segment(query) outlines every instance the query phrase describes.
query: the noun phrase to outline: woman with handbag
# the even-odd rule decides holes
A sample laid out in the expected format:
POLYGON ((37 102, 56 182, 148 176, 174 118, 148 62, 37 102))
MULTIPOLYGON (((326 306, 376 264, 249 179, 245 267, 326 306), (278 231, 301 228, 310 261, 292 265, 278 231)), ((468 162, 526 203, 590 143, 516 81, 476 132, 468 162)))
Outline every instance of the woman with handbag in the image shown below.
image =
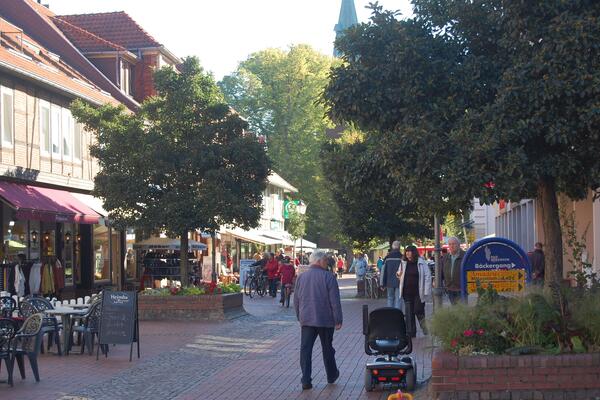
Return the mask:
MULTIPOLYGON (((432 290, 431 285, 431 274, 428 266, 425 260, 420 257, 417 249, 414 245, 410 245, 405 248, 405 254, 397 273, 399 280, 399 296, 405 302, 412 302, 413 306, 411 314, 406 316, 412 320, 412 325, 416 328, 415 321, 415 316, 423 332, 426 336, 428 332, 425 322, 425 303, 431 295, 432 290)), ((416 336, 416 329, 413 333, 413 337, 416 336)))

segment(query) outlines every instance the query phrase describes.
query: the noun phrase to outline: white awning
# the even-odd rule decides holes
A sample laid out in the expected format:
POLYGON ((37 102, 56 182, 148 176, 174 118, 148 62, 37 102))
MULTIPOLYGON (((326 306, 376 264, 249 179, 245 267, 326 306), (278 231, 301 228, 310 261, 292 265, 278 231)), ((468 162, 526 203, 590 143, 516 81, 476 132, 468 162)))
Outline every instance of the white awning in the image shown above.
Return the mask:
POLYGON ((298 192, 298 189, 296 188, 286 181, 279 175, 275 172, 271 172, 271 173, 268 177, 268 183, 274 186, 278 187, 283 188, 285 192, 298 192))
POLYGON ((317 244, 313 242, 309 241, 305 239, 299 239, 295 241, 295 248, 298 249, 315 249, 317 248, 317 244))
MULTIPOLYGON (((153 237, 143 241, 133 244, 133 248, 136 249, 148 250, 152 249, 159 250, 180 250, 180 239, 163 238, 153 237)), ((188 250, 193 251, 201 251, 207 249, 206 245, 197 241, 189 240, 188 243, 188 250)))
POLYGON ((260 231, 261 235, 271 239, 277 241, 277 244, 281 244, 285 246, 291 246, 295 243, 289 238, 289 234, 285 231, 268 231, 262 230, 264 231, 260 231))
POLYGON ((232 228, 230 229, 225 229, 225 233, 227 233, 243 241, 265 245, 279 244, 278 240, 266 237, 262 235, 259 231, 255 230, 244 230, 240 228, 232 228))

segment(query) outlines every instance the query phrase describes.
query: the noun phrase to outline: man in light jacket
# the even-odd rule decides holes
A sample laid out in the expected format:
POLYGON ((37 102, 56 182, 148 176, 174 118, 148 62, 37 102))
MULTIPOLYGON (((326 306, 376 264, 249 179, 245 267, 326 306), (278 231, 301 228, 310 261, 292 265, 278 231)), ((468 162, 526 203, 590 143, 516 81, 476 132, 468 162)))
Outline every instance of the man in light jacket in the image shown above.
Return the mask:
POLYGON ((400 252, 400 242, 395 240, 392 244, 392 249, 384 259, 380 278, 382 286, 386 287, 387 295, 387 306, 401 309, 401 298, 399 294, 399 281, 396 275, 402 260, 402 255, 400 252))
POLYGON ((317 336, 320 338, 326 374, 328 383, 334 383, 340 375, 336 364, 335 355, 335 350, 332 345, 334 330, 341 329, 343 320, 338 283, 334 275, 327 270, 327 253, 322 250, 315 250, 310 257, 310 268, 298 276, 294 293, 294 306, 301 328, 300 362, 302 373, 301 381, 303 390, 312 389, 312 350, 317 336))

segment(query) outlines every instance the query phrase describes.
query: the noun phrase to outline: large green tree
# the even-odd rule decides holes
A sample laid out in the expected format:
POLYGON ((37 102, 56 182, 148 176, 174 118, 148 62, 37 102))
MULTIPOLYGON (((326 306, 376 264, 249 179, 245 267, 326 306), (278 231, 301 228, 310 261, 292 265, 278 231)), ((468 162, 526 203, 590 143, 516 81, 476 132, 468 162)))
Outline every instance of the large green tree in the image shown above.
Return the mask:
POLYGON ((236 71, 229 76, 224 77, 220 84, 227 101, 247 119, 250 125, 250 129, 266 138, 268 153, 273 161, 275 170, 300 190, 299 194, 307 205, 307 236, 313 240, 323 237, 333 237, 339 230, 339 222, 336 204, 332 201, 331 193, 323 177, 323 172, 319 161, 321 144, 326 140, 325 131, 333 125, 325 116, 325 106, 318 101, 323 89, 327 85, 330 68, 335 62, 334 58, 323 55, 306 45, 291 46, 287 51, 276 49, 267 49, 250 55, 247 60, 240 63, 236 71))
POLYGON ((346 62, 335 70, 325 96, 333 119, 353 122, 366 131, 378 135, 382 149, 379 153, 387 165, 400 193, 441 213, 464 209, 470 198, 477 197, 488 203, 500 198, 511 200, 534 197, 540 202, 546 246, 547 282, 562 278, 562 244, 557 201, 557 192, 578 200, 599 187, 600 159, 596 155, 600 150, 598 93, 600 89, 599 48, 596 44, 600 38, 600 3, 591 0, 530 2, 499 0, 414 0, 415 17, 399 21, 394 14, 375 6, 372 21, 349 31, 338 43, 346 62))
POLYGON ((391 243, 398 238, 417 237, 422 238, 432 236, 431 215, 422 213, 422 209, 414 205, 405 203, 403 198, 395 194, 394 184, 388 177, 388 171, 379 158, 373 156, 372 149, 376 144, 358 140, 350 142, 340 141, 327 143, 323 147, 322 161, 326 177, 333 192, 334 198, 339 208, 349 218, 342 226, 343 233, 362 249, 375 239, 383 239, 391 243))
MULTIPOLYGON (((127 113, 124 108, 107 105, 97 108, 77 100, 72 107, 75 117, 97 135, 90 153, 99 160, 100 170, 95 179, 94 194, 102 198, 112 220, 119 224, 162 230, 181 237, 181 255, 188 254, 188 232, 197 229, 215 233, 223 223, 252 228, 257 225, 262 211, 262 195, 271 164, 264 149, 255 136, 247 133, 248 124, 226 103, 212 76, 204 72, 195 58, 186 58, 179 71, 169 68, 162 68, 155 73, 154 79, 157 95, 146 100, 137 114, 127 113)), ((181 256, 182 284, 187 285, 187 257, 181 256)))

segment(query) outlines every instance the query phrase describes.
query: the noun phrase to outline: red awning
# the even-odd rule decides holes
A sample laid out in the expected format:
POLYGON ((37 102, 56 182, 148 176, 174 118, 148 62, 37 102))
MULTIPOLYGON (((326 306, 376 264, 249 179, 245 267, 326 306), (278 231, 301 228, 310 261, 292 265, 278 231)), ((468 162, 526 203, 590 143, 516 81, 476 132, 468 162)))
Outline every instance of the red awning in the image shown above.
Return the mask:
POLYGON ((2 181, 0 181, 0 197, 16 210, 16 218, 21 219, 38 220, 48 222, 63 222, 72 223, 95 224, 99 222, 99 215, 67 191, 39 187, 2 181))

